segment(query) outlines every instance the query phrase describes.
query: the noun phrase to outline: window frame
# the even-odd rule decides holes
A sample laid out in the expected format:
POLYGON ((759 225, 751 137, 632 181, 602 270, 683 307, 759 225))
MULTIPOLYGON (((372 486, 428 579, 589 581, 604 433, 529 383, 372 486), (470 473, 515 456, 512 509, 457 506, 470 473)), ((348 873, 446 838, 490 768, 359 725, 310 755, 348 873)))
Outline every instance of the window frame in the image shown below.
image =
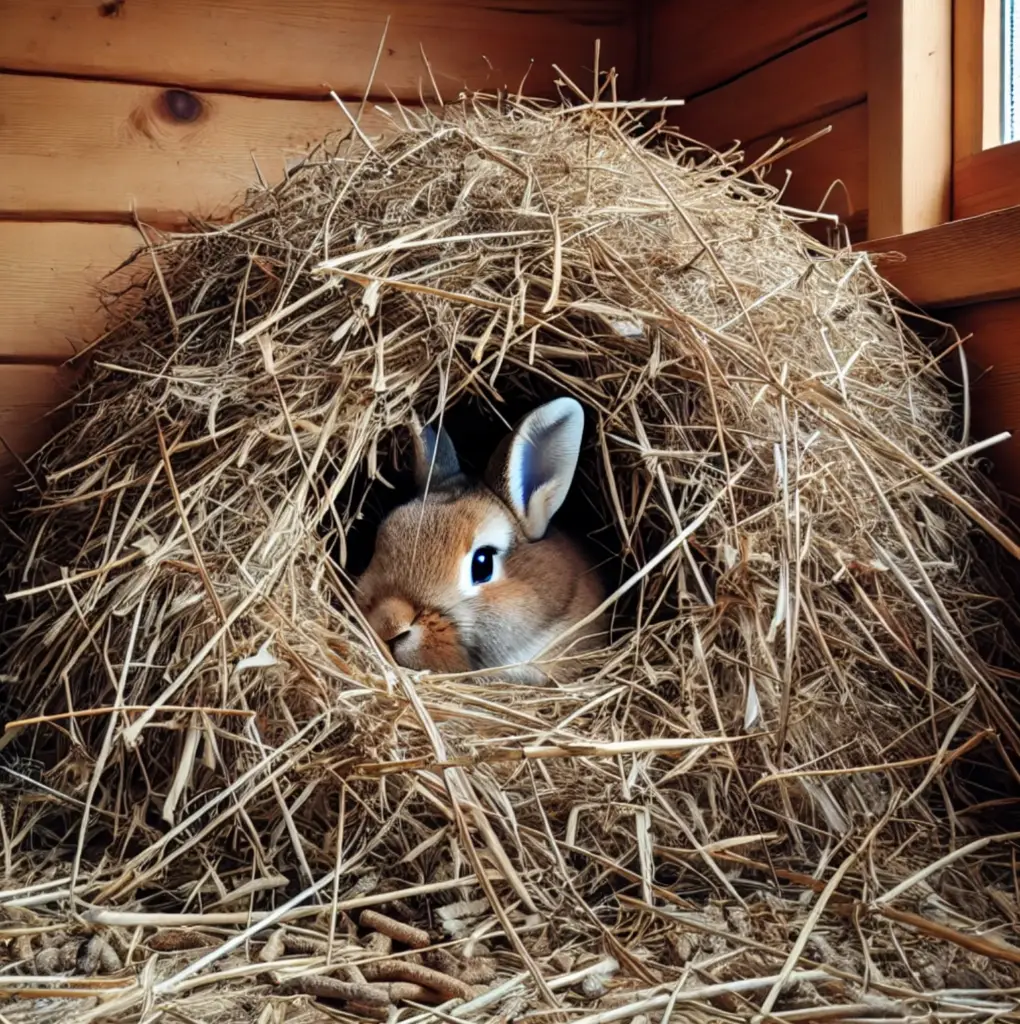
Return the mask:
POLYGON ((1020 141, 1003 143, 1003 4, 1010 0, 954 0, 953 21, 953 117, 952 220, 958 220, 1020 205, 1020 141))

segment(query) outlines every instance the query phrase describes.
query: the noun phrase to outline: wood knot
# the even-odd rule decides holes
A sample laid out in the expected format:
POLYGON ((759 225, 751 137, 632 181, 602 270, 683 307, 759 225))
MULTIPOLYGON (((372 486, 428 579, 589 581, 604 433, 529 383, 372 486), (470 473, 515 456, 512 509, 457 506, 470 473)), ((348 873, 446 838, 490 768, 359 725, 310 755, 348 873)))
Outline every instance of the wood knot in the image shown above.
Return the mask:
POLYGON ((174 122, 183 123, 193 123, 201 117, 204 111, 204 105, 202 100, 192 92, 181 89, 169 89, 164 91, 161 98, 161 105, 166 117, 174 122))

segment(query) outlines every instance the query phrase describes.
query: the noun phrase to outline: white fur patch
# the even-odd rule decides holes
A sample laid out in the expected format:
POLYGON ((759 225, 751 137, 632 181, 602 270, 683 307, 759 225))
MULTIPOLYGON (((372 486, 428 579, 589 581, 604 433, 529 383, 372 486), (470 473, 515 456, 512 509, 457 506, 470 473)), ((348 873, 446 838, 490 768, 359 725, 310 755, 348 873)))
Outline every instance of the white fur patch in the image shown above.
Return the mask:
POLYGON ((504 559, 513 539, 513 528, 504 516, 496 514, 489 517, 477 531, 470 550, 462 559, 459 571, 458 586, 461 596, 465 599, 476 594, 484 584, 475 584, 472 580, 472 563, 475 553, 479 548, 488 547, 494 548, 496 552, 493 561, 493 574, 490 582, 496 582, 504 577, 504 559))
POLYGON ((398 664, 408 667, 415 664, 420 657, 420 649, 422 638, 422 629, 419 624, 415 623, 410 626, 409 630, 400 636, 392 645, 393 655, 398 664))

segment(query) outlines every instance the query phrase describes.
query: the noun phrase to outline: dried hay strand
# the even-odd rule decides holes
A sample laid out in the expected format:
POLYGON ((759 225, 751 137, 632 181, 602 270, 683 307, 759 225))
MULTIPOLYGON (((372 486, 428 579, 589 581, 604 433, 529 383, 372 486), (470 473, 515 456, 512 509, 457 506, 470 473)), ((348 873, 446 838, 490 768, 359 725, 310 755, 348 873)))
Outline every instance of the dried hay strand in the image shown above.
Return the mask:
POLYGON ((97 347, 70 425, 32 463, 42 487, 11 522, 5 672, 16 725, 7 735, 5 774, 19 783, 2 817, 7 888, 0 905, 25 938, 4 975, 8 994, 32 994, 30 1019, 58 1016, 140 1018, 169 999, 190 1019, 252 1020, 287 996, 287 1020, 317 1019, 309 998, 334 999, 355 1016, 491 1020, 562 1006, 586 1024, 659 1013, 791 1020, 946 1013, 972 1019, 1012 1010, 1020 952, 987 931, 1017 918, 1008 836, 975 838, 986 790, 958 766, 1009 775, 1019 731, 1005 696, 1013 612, 996 595, 992 549, 1017 550, 979 484, 980 445, 962 441, 938 361, 906 324, 867 254, 822 247, 757 176, 610 101, 567 106, 476 95, 432 111, 393 110, 393 135, 326 143, 275 188, 253 191, 232 224, 154 241, 155 271, 97 347), (532 402, 567 392, 585 404, 590 429, 571 522, 590 524, 613 596, 614 636, 572 682, 533 687, 406 672, 389 661, 352 603, 355 569, 397 481, 411 420, 444 421, 480 447, 532 402), (44 936, 103 934, 126 968, 110 977, 44 977, 44 936))

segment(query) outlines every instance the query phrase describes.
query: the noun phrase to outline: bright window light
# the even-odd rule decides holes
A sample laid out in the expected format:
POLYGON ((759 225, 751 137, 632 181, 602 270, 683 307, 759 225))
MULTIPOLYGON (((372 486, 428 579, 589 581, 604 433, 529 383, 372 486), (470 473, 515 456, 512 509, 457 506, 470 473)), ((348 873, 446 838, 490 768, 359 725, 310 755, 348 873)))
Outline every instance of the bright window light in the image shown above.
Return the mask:
POLYGON ((1003 38, 1002 57, 1003 79, 1003 142, 1007 143, 1020 139, 1020 0, 1003 0, 1003 38))

